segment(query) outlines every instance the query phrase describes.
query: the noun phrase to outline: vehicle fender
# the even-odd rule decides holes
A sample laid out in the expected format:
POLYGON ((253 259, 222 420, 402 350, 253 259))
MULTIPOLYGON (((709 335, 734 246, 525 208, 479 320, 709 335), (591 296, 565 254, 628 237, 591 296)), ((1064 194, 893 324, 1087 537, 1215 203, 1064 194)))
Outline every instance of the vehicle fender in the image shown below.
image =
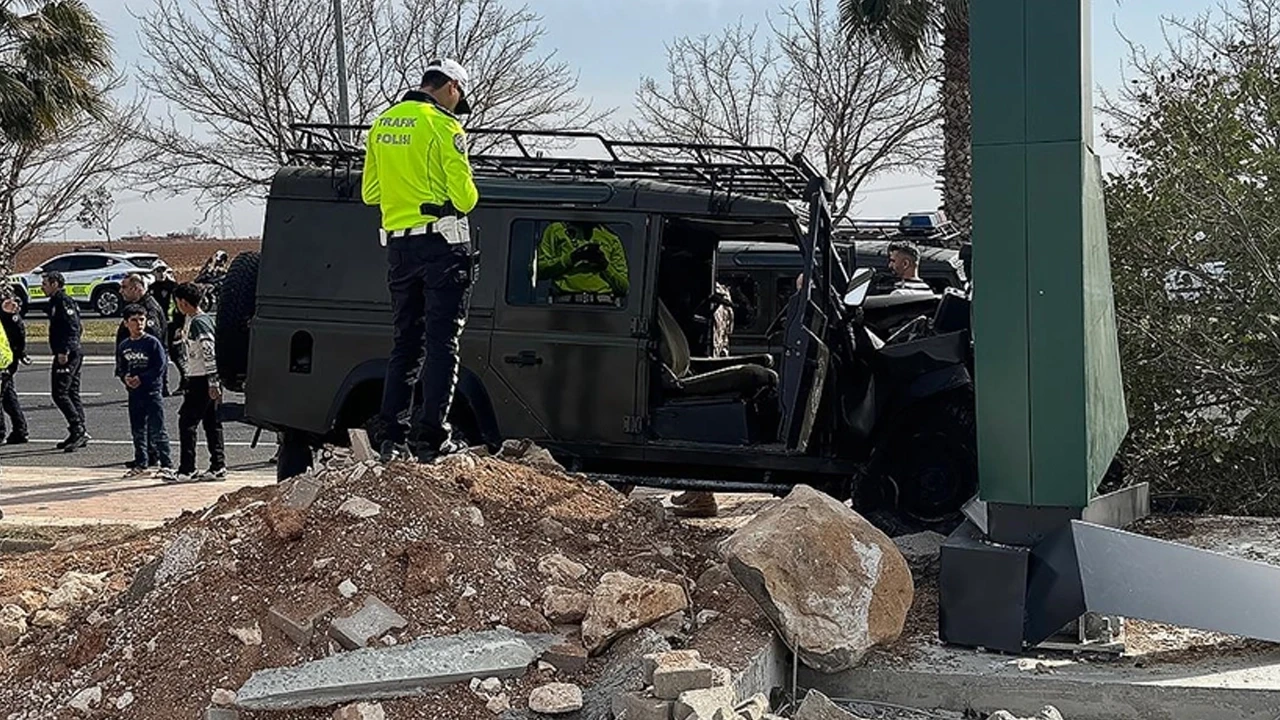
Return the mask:
MULTIPOLYGON (((458 380, 455 390, 455 403, 462 401, 471 412, 480 432, 486 443, 498 445, 502 438, 490 397, 481 380, 475 372, 463 366, 458 370, 458 380)), ((351 397, 362 387, 377 385, 380 389, 385 380, 387 358, 366 360, 353 368, 341 385, 332 405, 327 420, 327 427, 335 427, 342 412, 351 397)))

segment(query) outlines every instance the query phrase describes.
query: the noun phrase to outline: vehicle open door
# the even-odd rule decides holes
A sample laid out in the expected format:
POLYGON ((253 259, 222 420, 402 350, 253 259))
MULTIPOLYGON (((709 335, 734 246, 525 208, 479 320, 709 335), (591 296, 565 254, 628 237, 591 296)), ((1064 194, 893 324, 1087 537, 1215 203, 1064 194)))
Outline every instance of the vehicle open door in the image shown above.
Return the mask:
POLYGON ((833 292, 842 292, 848 280, 843 265, 835 254, 831 238, 832 224, 827 201, 828 190, 826 181, 819 176, 810 183, 808 231, 801 236, 801 250, 804 260, 804 268, 800 286, 790 302, 787 312, 784 349, 780 377, 780 439, 789 451, 804 452, 808 445, 820 405, 830 363, 829 349, 825 339, 828 328, 839 311, 838 302, 833 301, 833 292))

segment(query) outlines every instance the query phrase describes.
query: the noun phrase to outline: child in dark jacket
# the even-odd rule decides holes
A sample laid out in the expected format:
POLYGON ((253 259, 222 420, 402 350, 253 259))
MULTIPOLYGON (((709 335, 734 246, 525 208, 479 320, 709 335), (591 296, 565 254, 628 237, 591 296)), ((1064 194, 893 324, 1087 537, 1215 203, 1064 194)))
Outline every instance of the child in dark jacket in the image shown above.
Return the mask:
POLYGON ((141 305, 130 305, 123 314, 130 335, 117 347, 117 374, 128 389, 128 405, 135 460, 125 477, 136 477, 147 473, 149 446, 155 449, 160 465, 157 476, 165 480, 171 480, 175 477, 172 467, 170 447, 165 426, 162 392, 162 380, 167 361, 162 342, 146 332, 147 312, 141 305))

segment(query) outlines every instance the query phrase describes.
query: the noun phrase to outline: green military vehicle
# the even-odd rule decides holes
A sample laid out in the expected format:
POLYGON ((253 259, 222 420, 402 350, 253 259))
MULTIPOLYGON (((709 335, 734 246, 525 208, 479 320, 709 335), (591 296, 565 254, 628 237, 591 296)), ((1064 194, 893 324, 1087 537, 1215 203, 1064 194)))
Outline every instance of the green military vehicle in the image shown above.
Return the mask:
MULTIPOLYGON (((977 489, 972 384, 965 362, 968 353, 967 300, 955 295, 944 300, 956 322, 909 341, 888 344, 863 324, 860 306, 874 273, 862 269, 850 277, 832 240, 828 183, 806 162, 770 148, 626 142, 584 133, 525 133, 473 129, 470 136, 496 148, 471 157, 482 201, 469 217, 473 244, 481 256, 461 345, 461 369, 451 421, 467 443, 495 446, 505 438, 532 438, 573 469, 636 476, 645 484, 674 488, 783 493, 800 481, 928 523, 949 521, 977 489), (707 358, 695 343, 714 293, 718 248, 736 241, 768 241, 798 248, 806 278, 787 310, 780 363, 768 354, 707 358), (540 247, 570 226, 622 245, 624 268, 608 268, 617 281, 610 293, 565 293, 538 271, 540 247), (603 160, 533 152, 530 144, 545 139, 603 147, 603 160)), ((356 127, 300 126, 293 162, 275 175, 267 203, 261 253, 243 253, 233 261, 218 302, 219 372, 225 385, 246 395, 243 406, 227 406, 228 415, 282 434, 277 474, 287 478, 307 468, 314 448, 325 442, 344 442, 347 429, 365 426, 378 410, 391 338, 391 315, 377 209, 360 204, 361 149, 356 127)))

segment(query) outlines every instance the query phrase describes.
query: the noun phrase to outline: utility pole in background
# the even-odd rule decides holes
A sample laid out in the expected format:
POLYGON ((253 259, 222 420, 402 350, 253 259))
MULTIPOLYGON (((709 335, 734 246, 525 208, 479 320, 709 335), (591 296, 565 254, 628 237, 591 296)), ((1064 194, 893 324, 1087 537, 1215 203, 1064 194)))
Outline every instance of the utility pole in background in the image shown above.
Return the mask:
MULTIPOLYGON (((336 53, 338 96, 338 122, 345 125, 350 123, 347 80, 347 71, 345 54, 344 31, 341 0, 333 0, 333 12, 336 43, 336 53)), ((341 134, 342 138, 349 139, 349 131, 343 130, 341 134)))

